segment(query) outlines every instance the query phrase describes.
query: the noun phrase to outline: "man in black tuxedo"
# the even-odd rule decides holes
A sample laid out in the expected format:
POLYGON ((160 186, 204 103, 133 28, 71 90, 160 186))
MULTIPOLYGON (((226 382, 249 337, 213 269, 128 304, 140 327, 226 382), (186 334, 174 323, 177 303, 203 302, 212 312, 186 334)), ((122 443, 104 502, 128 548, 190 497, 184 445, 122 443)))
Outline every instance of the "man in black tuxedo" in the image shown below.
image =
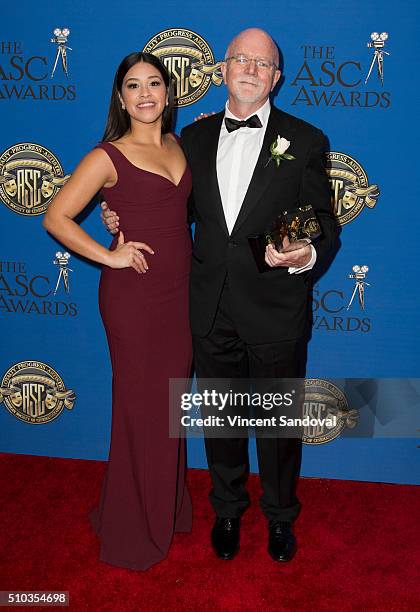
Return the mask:
MULTIPOLYGON (((222 68, 228 99, 225 110, 184 128, 181 133, 182 143, 193 177, 191 211, 195 227, 190 292, 190 317, 193 339, 195 368, 198 378, 288 378, 305 376, 303 367, 309 318, 309 298, 312 269, 333 247, 337 234, 337 226, 331 207, 330 189, 324 166, 325 137, 320 130, 272 106, 269 97, 280 77, 278 49, 269 35, 260 29, 248 29, 236 36, 229 45, 222 68), (271 246, 267 247, 265 260, 272 269, 264 273, 259 273, 248 242, 248 236, 263 233, 281 211, 295 208, 302 204, 311 204, 316 212, 323 236, 314 244, 289 253, 279 253, 271 246), (280 138, 293 160, 284 159, 279 166, 270 157, 270 145, 280 138)), ((273 559, 286 562, 294 556, 296 546, 292 525, 301 508, 295 492, 301 459, 301 439, 257 438, 257 452, 263 493, 260 503, 268 522, 268 550, 273 559)), ((246 482, 249 466, 247 438, 207 438, 205 442, 212 487, 210 499, 217 517, 212 531, 212 541, 216 554, 223 559, 231 559, 238 553, 241 516, 249 504, 246 482)))
MULTIPOLYGON (((271 106, 268 97, 280 77, 278 50, 270 36, 261 30, 249 29, 238 35, 229 46, 222 69, 229 96, 225 110, 184 128, 181 133, 182 143, 193 177, 192 214, 195 226, 190 292, 190 317, 193 336, 195 369, 199 378, 275 378, 304 376, 302 366, 309 315, 308 309, 311 269, 332 247, 338 230, 332 213, 329 183, 324 168, 325 137, 318 129, 271 106), (263 233, 281 211, 294 208, 300 204, 312 204, 323 231, 322 238, 313 246, 280 255, 272 246, 267 248, 266 261, 273 269, 263 274, 258 271, 247 240, 248 236, 263 233), (287 150, 295 159, 282 161, 279 167, 270 157, 270 146, 280 136, 291 143, 287 150)), ((269 552, 275 560, 287 561, 294 555, 295 546, 292 524, 298 514, 300 505, 295 492, 301 457, 301 441, 297 439, 256 438, 262 492, 261 507, 269 522, 269 552)), ((228 439, 206 438, 206 451, 213 485, 210 498, 217 517, 211 538, 217 554, 223 558, 232 558, 238 550, 240 517, 249 503, 245 482, 248 470, 248 440, 244 438, 228 439)))

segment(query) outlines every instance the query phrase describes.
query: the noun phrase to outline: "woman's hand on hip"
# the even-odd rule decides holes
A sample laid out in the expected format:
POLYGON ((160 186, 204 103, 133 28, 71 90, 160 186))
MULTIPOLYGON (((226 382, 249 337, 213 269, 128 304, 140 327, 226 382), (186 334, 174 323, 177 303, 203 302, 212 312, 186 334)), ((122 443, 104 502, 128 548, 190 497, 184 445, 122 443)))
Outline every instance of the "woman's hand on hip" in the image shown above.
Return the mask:
POLYGON ((138 273, 145 273, 148 269, 147 261, 141 250, 143 250, 151 254, 155 254, 153 250, 147 243, 132 241, 124 242, 124 236, 122 231, 119 232, 117 247, 112 251, 110 251, 107 263, 108 266, 114 269, 121 269, 129 267, 133 267, 138 273))

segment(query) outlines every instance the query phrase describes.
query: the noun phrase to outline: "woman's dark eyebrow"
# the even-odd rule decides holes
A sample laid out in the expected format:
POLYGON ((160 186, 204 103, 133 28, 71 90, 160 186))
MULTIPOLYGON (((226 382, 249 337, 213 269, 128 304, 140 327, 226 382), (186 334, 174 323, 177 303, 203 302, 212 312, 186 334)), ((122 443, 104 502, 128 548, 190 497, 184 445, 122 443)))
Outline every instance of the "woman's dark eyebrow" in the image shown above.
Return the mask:
MULTIPOLYGON (((149 78, 147 79, 154 78, 161 78, 159 79, 163 78, 159 75, 152 75, 146 78, 149 78)), ((132 80, 138 81, 141 80, 135 77, 131 77, 129 78, 128 78, 126 82, 132 80)))

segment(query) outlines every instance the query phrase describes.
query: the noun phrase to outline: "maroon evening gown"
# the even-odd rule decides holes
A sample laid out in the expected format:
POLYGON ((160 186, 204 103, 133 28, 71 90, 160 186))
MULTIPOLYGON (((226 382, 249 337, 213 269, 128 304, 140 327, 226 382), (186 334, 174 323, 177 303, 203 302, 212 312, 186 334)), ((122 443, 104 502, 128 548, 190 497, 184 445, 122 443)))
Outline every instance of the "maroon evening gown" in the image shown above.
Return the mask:
MULTIPOLYGON (((131 240, 145 242, 155 251, 154 255, 144 253, 150 269, 144 274, 138 274, 133 268, 117 269, 103 267, 99 290, 100 309, 109 345, 113 373, 112 424, 109 460, 98 507, 90 512, 90 521, 100 540, 100 560, 118 566, 143 571, 166 557, 174 532, 190 532, 192 519, 191 501, 185 482, 185 440, 169 437, 169 404, 168 379, 173 378, 188 378, 191 365, 191 340, 188 317, 188 290, 191 250, 191 243, 187 220, 187 201, 191 188, 191 174, 188 166, 177 186, 164 176, 135 167, 112 143, 100 143, 99 147, 109 155, 119 177, 115 187, 103 189, 104 198, 111 209, 117 212, 126 243, 131 240)), ((115 236, 111 249, 117 245, 115 236)))

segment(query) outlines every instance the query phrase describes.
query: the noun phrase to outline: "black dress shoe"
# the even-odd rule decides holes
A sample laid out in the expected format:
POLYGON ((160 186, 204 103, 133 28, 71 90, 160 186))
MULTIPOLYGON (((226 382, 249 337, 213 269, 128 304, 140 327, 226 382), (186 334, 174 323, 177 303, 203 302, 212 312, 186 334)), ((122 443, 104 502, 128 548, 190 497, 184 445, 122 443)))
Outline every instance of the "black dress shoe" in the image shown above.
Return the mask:
POLYGON ((295 554, 297 549, 295 536, 294 536, 291 523, 281 521, 271 520, 269 523, 269 540, 268 551, 272 558, 277 561, 284 562, 290 561, 295 554))
POLYGON ((217 517, 211 533, 211 541, 216 554, 220 559, 229 560, 234 558, 239 549, 240 518, 223 518, 217 517))

